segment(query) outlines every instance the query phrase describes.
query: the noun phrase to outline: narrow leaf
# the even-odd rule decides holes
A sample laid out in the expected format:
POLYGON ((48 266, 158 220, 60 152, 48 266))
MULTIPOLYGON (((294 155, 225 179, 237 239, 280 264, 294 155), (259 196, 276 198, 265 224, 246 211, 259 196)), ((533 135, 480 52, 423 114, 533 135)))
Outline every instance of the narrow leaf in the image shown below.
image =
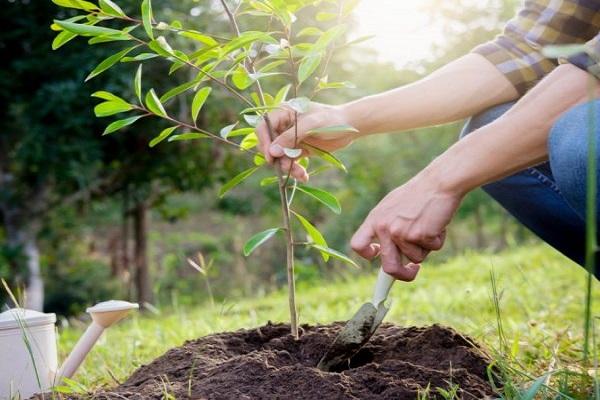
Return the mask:
POLYGON ((310 244, 310 246, 333 257, 351 265, 357 268, 360 268, 356 262, 346 255, 336 250, 316 244, 310 244))
POLYGON ((91 2, 80 0, 52 0, 53 3, 57 5, 62 7, 69 8, 79 9, 87 11, 97 10, 99 8, 91 2))
POLYGON ((203 133, 195 132, 188 132, 182 134, 171 136, 168 140, 169 142, 180 141, 194 140, 201 139, 209 138, 210 136, 203 133))
POLYGON ((142 76, 142 65, 141 63, 138 67, 134 80, 134 87, 136 95, 141 103, 142 103, 142 84, 141 80, 142 76))
MULTIPOLYGON (((301 215, 293 211, 292 212, 296 217, 304 228, 307 233, 313 242, 318 245, 322 246, 326 248, 328 247, 327 243, 320 231, 305 218, 301 215)), ((321 252, 324 261, 328 261, 330 256, 325 252, 321 252)))
POLYGON ((170 127, 165 129, 158 135, 149 142, 149 147, 154 147, 161 142, 171 135, 179 126, 173 126, 175 127, 170 127))
POLYGON ((105 59, 87 76, 85 80, 86 82, 93 78, 97 76, 111 67, 119 61, 126 55, 138 46, 127 48, 105 59))
POLYGON ((52 50, 56 50, 64 45, 76 37, 77 37, 77 34, 67 31, 61 31, 54 39, 52 43, 52 50))
POLYGON ((194 97, 191 110, 192 116, 192 120, 195 121, 197 120, 199 113, 206 101, 212 90, 210 87, 205 87, 197 91, 194 97))
POLYGON ((54 22, 59 26, 65 30, 82 36, 89 36, 112 35, 121 35, 124 33, 119 30, 108 28, 85 24, 76 23, 65 21, 55 20, 54 22))
POLYGON ((114 132, 126 126, 130 125, 134 123, 138 120, 144 117, 144 115, 138 115, 140 116, 136 116, 120 120, 118 120, 108 125, 103 134, 104 135, 106 135, 114 132))
POLYGON ((142 20, 143 26, 147 34, 150 39, 154 39, 152 28, 152 18, 153 18, 151 0, 143 0, 141 7, 142 20))
POLYGON ((103 11, 107 14, 115 16, 126 16, 122 9, 116 4, 111 0, 99 0, 99 5, 102 11, 103 11))
POLYGON ((304 58, 301 63, 299 67, 298 74, 298 79, 300 84, 307 80, 316 70, 320 64, 322 59, 322 53, 317 53, 319 54, 310 55, 304 58))
POLYGON ((108 101, 98 104, 94 109, 95 115, 98 117, 103 117, 110 116, 115 114, 132 110, 133 108, 132 106, 126 103, 122 102, 112 102, 108 101))
POLYGON ((253 167, 248 169, 237 175, 220 188, 219 197, 223 198, 222 197, 233 188, 238 185, 246 179, 257 171, 260 167, 253 167))
POLYGON ((155 92, 154 89, 150 89, 145 98, 146 106, 149 110, 155 114, 163 117, 168 116, 163 106, 155 92))
POLYGON ((243 252, 245 256, 249 256, 253 251, 274 236, 277 232, 281 231, 281 228, 273 228, 259 233, 251 237, 245 244, 243 248, 243 252))
POLYGON ((298 185, 296 189, 312 197, 320 202, 337 214, 341 214, 341 207, 336 197, 332 194, 324 190, 317 188, 304 185, 298 185))

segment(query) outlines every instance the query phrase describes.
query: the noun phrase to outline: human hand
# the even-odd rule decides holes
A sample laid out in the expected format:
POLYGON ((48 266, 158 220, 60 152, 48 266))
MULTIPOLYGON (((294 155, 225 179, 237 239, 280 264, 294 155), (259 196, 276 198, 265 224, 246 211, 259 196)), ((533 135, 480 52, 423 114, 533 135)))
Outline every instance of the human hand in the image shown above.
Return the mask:
POLYGON ((284 107, 269 113, 268 118, 273 132, 277 137, 272 140, 265 120, 261 121, 256 130, 259 141, 259 149, 265 156, 268 164, 278 160, 283 171, 290 171, 291 176, 301 181, 309 180, 306 170, 297 162, 300 158, 310 155, 312 147, 329 152, 348 146, 359 134, 355 131, 351 132, 347 131, 320 133, 311 133, 311 130, 319 128, 337 126, 348 126, 348 119, 340 107, 316 103, 311 103, 310 108, 306 113, 297 114, 297 125, 295 124, 296 112, 290 108, 284 107), (292 158, 285 154, 284 148, 302 150, 301 156, 292 158))
POLYGON ((372 259, 380 254, 382 266, 385 272, 400 280, 413 281, 420 270, 420 265, 431 251, 441 249, 445 240, 446 228, 462 200, 463 194, 442 191, 437 183, 422 173, 405 184, 389 193, 370 213, 352 238, 351 245, 356 252, 366 259, 372 259), (407 257, 410 262, 403 261, 403 256, 407 257))

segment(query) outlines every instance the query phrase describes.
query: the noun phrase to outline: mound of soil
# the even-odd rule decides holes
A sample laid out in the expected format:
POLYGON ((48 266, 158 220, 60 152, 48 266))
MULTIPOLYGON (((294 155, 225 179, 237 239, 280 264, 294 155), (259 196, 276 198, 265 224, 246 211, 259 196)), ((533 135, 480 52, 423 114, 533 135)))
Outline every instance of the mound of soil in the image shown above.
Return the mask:
POLYGON ((271 323, 256 329, 217 334, 187 342, 181 347, 172 349, 149 364, 140 368, 125 382, 117 388, 96 394, 95 398, 126 399, 164 399, 167 392, 179 399, 401 399, 417 399, 418 395, 430 387, 430 398, 439 398, 437 388, 449 389, 456 384, 459 388, 458 396, 462 399, 481 399, 494 395, 485 373, 490 360, 475 343, 451 329, 439 326, 402 328, 391 324, 383 324, 370 341, 351 361, 348 369, 340 372, 328 373, 317 370, 315 366, 341 327, 340 323, 324 326, 302 326, 301 338, 296 342, 289 334, 289 325, 271 323))

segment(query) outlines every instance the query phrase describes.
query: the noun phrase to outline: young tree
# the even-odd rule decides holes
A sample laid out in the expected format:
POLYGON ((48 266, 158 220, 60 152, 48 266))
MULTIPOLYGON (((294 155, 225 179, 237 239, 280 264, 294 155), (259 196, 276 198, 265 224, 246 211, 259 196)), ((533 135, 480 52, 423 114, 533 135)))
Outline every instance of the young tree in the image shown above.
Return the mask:
MULTIPOLYGON (((310 107, 311 99, 321 91, 347 86, 346 82, 329 82, 326 71, 333 50, 349 43, 339 43, 347 29, 347 20, 358 0, 243 0, 232 6, 224 0, 211 3, 211 7, 220 6, 230 26, 229 32, 203 32, 185 27, 180 21, 160 21, 155 18, 150 0, 141 1, 139 18, 128 15, 113 0, 99 0, 98 4, 82 0, 52 0, 58 5, 79 10, 84 13, 68 19, 55 21, 53 29, 60 31, 55 41, 56 48, 78 36, 88 37, 90 44, 117 42, 125 44, 122 50, 105 59, 90 74, 90 79, 120 62, 138 62, 139 66, 132 80, 136 101, 107 91, 96 92, 93 96, 103 101, 94 108, 98 118, 129 112, 127 117, 111 122, 104 134, 111 134, 142 119, 157 117, 170 124, 149 142, 151 148, 164 141, 175 142, 194 140, 209 140, 233 147, 252 159, 253 165, 237 175, 222 187, 219 195, 223 196, 231 189, 267 166, 263 156, 254 150, 257 140, 255 129, 259 121, 264 119, 272 139, 276 134, 270 124, 268 113, 276 108, 287 107, 296 118, 310 107), (200 112, 215 88, 220 88, 240 104, 240 116, 215 133, 198 122, 200 112), (154 88, 148 88, 144 81, 145 62, 155 59, 169 62, 169 75, 192 74, 191 78, 161 94, 154 88), (191 109, 187 117, 172 114, 169 103, 182 98, 187 99, 191 109), (298 26, 299 16, 306 14, 314 17, 318 26, 298 26), (246 25, 267 27, 260 30, 244 30, 246 25), (195 44, 194 50, 187 50, 190 42, 195 44)), ((297 193, 319 202, 336 213, 341 211, 339 203, 333 195, 322 189, 299 183, 292 178, 289 170, 284 171, 276 164, 275 175, 262 179, 262 186, 276 185, 280 198, 282 225, 262 231, 250 238, 243 248, 246 255, 280 232, 285 238, 291 332, 298 337, 294 271, 294 247, 300 245, 315 248, 326 261, 332 257, 354 264, 350 258, 328 247, 323 235, 309 221, 293 208, 297 193), (310 239, 302 243, 294 240, 293 217, 310 239)), ((326 165, 346 170, 341 162, 328 152, 317 148, 300 148, 296 146, 284 150, 290 158, 301 159, 308 151, 324 160, 326 165)), ((335 126, 314 130, 310 134, 323 135, 356 130, 349 126, 335 126)), ((324 168, 318 168, 310 173, 320 173, 324 168)))

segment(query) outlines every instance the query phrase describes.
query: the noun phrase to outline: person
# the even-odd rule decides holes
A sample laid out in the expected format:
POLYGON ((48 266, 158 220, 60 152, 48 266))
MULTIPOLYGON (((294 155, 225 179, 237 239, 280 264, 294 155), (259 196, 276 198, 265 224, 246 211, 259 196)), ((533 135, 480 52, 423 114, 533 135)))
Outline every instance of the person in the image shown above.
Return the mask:
POLYGON ((411 281, 430 252, 441 249, 444 243, 446 228, 466 194, 480 186, 528 228, 549 244, 579 264, 585 264, 586 210, 586 189, 589 129, 598 136, 600 121, 600 103, 597 99, 600 70, 600 0, 528 0, 494 40, 476 47, 468 54, 448 64, 422 80, 393 90, 340 105, 312 104, 308 111, 299 115, 295 126, 294 111, 286 107, 270 112, 268 119, 277 137, 272 141, 264 120, 257 128, 260 149, 269 163, 277 162, 297 180, 306 181, 307 173, 297 161, 286 156, 284 148, 303 148, 303 156, 310 155, 311 146, 330 151, 338 150, 363 137, 379 133, 402 131, 470 118, 464 128, 460 139, 410 180, 386 195, 368 215, 351 239, 351 248, 367 260, 380 256, 383 269, 397 279, 411 281), (545 46, 583 44, 579 47, 569 46, 571 53, 566 59, 545 57, 545 46), (358 132, 309 134, 311 129, 341 125, 355 127, 358 132))

